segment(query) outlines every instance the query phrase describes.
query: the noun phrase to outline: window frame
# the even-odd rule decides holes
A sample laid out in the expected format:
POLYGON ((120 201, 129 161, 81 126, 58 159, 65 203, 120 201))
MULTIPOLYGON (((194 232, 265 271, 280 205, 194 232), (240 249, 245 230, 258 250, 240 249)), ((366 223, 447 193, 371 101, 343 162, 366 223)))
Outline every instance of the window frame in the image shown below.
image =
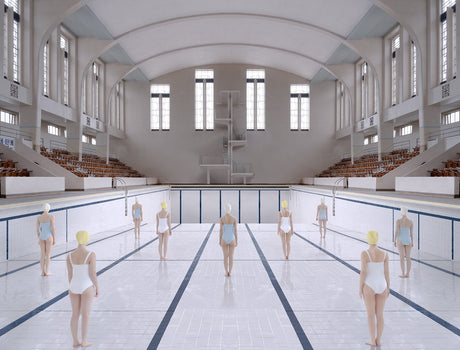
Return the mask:
POLYGON ((214 104, 215 98, 214 79, 214 69, 207 69, 204 68, 195 70, 195 131, 214 131, 214 119, 215 109, 214 104), (198 108, 201 104, 202 108, 198 108))
POLYGON ((22 72, 22 23, 21 21, 23 5, 22 0, 15 0, 16 6, 8 3, 13 0, 6 0, 4 3, 4 44, 3 71, 4 78, 8 79, 19 85, 21 84, 22 72))
POLYGON ((50 45, 49 40, 47 40, 44 46, 43 53, 43 66, 42 87, 42 92, 43 96, 48 97, 49 97, 50 93, 49 88, 50 90, 50 45))
POLYGON ((455 109, 442 113, 441 116, 441 125, 449 125, 460 122, 460 109, 455 109))
POLYGON ((66 106, 70 106, 70 71, 71 43, 71 39, 67 32, 61 29, 58 37, 59 41, 59 52, 60 56, 61 68, 61 103, 66 106), (67 45, 67 52, 65 46, 63 48, 63 38, 67 45))
POLYGON ((7 109, 1 108, 0 109, 0 122, 12 125, 19 125, 19 113, 7 109), (8 116, 9 120, 8 121, 6 116, 8 116))
POLYGON ((391 38, 390 42, 391 54, 391 67, 390 71, 391 77, 390 82, 391 92, 390 97, 391 95, 391 106, 394 106, 399 103, 398 93, 399 93, 398 73, 399 69, 398 65, 399 57, 399 53, 401 49, 401 38, 399 30, 391 38), (396 44, 397 41, 397 46, 396 44))
POLYGON ((310 84, 290 84, 290 131, 310 131, 310 84), (306 91, 292 91, 296 89, 294 88, 306 89, 306 91), (295 118, 296 126, 292 124, 295 118), (306 108, 303 108, 303 102, 306 106, 306 108))
POLYGON ((170 84, 150 84, 150 131, 170 131, 170 117, 171 95, 171 91, 170 84), (156 99, 158 99, 158 119, 156 122, 153 118, 155 117, 153 113, 155 112, 152 107, 153 103, 156 103, 156 99), (162 87, 163 88, 168 91, 161 91, 162 87), (159 91, 153 91, 156 87, 159 91), (167 105, 167 109, 163 107, 167 105), (154 125, 158 124, 158 128, 154 125))
POLYGON ((447 82, 452 74, 452 78, 456 78, 456 35, 448 36, 449 31, 455 33, 456 21, 456 0, 439 0, 438 12, 439 16, 439 34, 438 38, 439 42, 439 72, 438 76, 440 85, 447 82), (448 14, 452 9, 452 24, 448 20, 448 14), (451 46, 452 52, 449 52, 449 46, 451 46), (449 63, 451 66, 451 73, 449 70, 449 63), (453 30, 448 30, 450 26, 453 30))
POLYGON ((246 129, 249 131, 266 131, 266 110, 265 106, 266 102, 266 94, 265 79, 266 81, 265 69, 246 69, 246 116, 247 122, 246 129), (254 76, 263 71, 263 78, 259 77, 250 77, 250 73, 254 73, 254 76), (258 92, 262 89, 263 97, 263 101, 259 100, 262 95, 258 92), (252 114, 251 120, 249 120, 249 115, 252 114), (250 96, 252 96, 252 100, 250 100, 250 96))

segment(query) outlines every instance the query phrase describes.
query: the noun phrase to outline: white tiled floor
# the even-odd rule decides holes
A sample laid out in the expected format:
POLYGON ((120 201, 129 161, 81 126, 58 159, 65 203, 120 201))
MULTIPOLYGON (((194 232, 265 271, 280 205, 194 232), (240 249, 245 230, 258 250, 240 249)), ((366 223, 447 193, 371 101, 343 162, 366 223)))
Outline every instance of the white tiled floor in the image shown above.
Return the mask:
MULTIPOLYGON (((239 225, 239 245, 236 250, 233 277, 224 277, 221 248, 217 244, 218 225, 214 229, 186 288, 161 339, 159 349, 301 349, 302 346, 244 225, 239 225)), ((167 261, 158 260, 157 241, 151 243, 99 276, 101 295, 94 301, 91 317, 90 341, 95 342, 91 349, 146 349, 168 309, 210 228, 210 224, 183 224, 175 229, 171 238, 167 261)), ((314 349, 370 349, 363 343, 368 337, 365 308, 358 296, 358 274, 305 240, 295 236, 292 242, 291 261, 283 261, 280 241, 275 232, 276 225, 264 224, 249 224, 251 229, 288 301, 314 349)), ((399 279, 399 256, 390 253, 391 288, 456 327, 460 328, 460 278, 414 261, 412 276, 407 280, 399 279)), ((39 265, 34 265, 0 278, 0 329, 4 327, 65 291, 67 287, 64 254, 52 260, 52 276, 45 278, 39 276, 39 265)), ((382 349, 460 349, 460 337, 394 296, 390 296, 385 309, 385 328, 382 349)), ((0 350, 39 349, 71 349, 72 342, 69 329, 70 301, 65 297, 0 337, 0 350)), ((88 247, 97 253, 98 271, 152 240, 152 226, 143 226, 141 243, 134 243, 132 231, 114 236, 118 231, 105 232, 91 239, 111 237, 88 247)), ((326 242, 319 240, 316 226, 310 224, 297 233, 353 266, 360 268, 359 257, 366 244, 329 231, 326 242)), ((0 275, 36 261, 38 254, 0 264, 0 275)), ((449 271, 459 272, 459 265, 430 256, 416 256, 449 271)), ((52 254, 58 254, 73 247, 57 246, 52 254)), ((335 228, 336 230, 356 238, 360 234, 335 228)))

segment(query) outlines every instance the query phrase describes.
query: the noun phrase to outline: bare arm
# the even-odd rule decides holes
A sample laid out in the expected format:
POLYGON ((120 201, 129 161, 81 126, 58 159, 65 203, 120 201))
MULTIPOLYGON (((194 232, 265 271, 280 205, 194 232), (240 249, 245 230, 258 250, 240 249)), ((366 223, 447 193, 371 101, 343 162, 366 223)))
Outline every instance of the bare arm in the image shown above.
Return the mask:
POLYGON ((327 205, 325 211, 326 209, 326 222, 328 219, 328 208, 327 205))
POLYGON ((394 243, 395 248, 397 244, 397 240, 399 233, 399 226, 400 220, 398 219, 396 223, 395 232, 394 243))
POLYGON ((317 209, 316 220, 320 219, 319 218, 319 214, 320 206, 317 206, 317 209))
POLYGON ((279 234, 280 232, 281 218, 281 212, 279 212, 278 224, 277 231, 279 234))
POLYGON ((73 275, 73 270, 72 265, 70 261, 70 254, 68 254, 67 257, 66 261, 67 265, 68 278, 69 284, 71 280, 73 275))
POLYGON ((132 206, 132 216, 133 220, 135 220, 134 209, 135 209, 133 204, 132 206))
POLYGON ((387 288, 385 292, 386 292, 388 298, 390 286, 389 268, 389 259, 388 254, 385 254, 384 267, 384 273, 387 285, 387 288))
POLYGON ((89 272, 90 278, 95 288, 95 296, 97 297, 99 293, 97 276, 96 269, 96 256, 94 252, 92 252, 90 256, 89 263, 89 272))
POLYGON ((411 221, 410 227, 410 231, 411 243, 411 247, 413 247, 413 240, 414 242, 413 237, 413 223, 411 219, 410 223, 411 221))
POLYGON ((293 224, 292 215, 292 211, 289 216, 290 218, 290 222, 291 232, 289 233, 293 234, 293 224))
POLYGON ((169 230, 169 234, 172 235, 171 222, 171 217, 170 213, 168 213, 167 218, 169 230))
POLYGON ((52 234, 53 238, 53 243, 52 243, 54 246, 55 242, 55 220, 54 216, 51 215, 50 217, 51 229, 52 234))
POLYGON ((363 297, 363 293, 364 283, 366 277, 367 271, 367 255, 365 251, 364 250, 361 254, 361 267, 360 276, 359 291, 359 295, 361 299, 363 297))
POLYGON ((223 225, 223 221, 221 217, 220 220, 220 225, 219 240, 219 245, 222 245, 222 241, 223 225))
POLYGON ((234 222, 234 226, 235 242, 235 246, 239 245, 238 244, 238 240, 237 227, 237 222, 235 217, 234 222))
POLYGON ((140 205, 140 209, 141 213, 140 220, 143 221, 143 212, 142 205, 140 205))
POLYGON ((37 218, 36 228, 37 234, 38 239, 40 236, 40 224, 38 216, 37 218))

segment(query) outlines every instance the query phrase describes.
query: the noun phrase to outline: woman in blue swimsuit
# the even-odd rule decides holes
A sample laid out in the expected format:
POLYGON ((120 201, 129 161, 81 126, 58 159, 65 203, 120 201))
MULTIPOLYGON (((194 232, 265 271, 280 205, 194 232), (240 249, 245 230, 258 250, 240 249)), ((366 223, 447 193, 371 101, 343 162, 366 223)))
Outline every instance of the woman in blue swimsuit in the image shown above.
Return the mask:
POLYGON ((317 220, 319 224, 320 238, 325 238, 326 234, 326 226, 328 219, 328 214, 327 207, 325 204, 325 199, 321 197, 321 204, 317 206, 317 211, 316 220, 317 220), (324 230, 324 235, 323 233, 324 230))
POLYGON ((394 246, 398 248, 400 256, 400 264, 402 272, 401 278, 408 278, 410 273, 411 267, 411 260, 410 256, 411 250, 413 246, 413 222, 407 216, 407 208, 403 207, 402 206, 401 211, 402 217, 396 221, 396 226, 395 231, 394 246), (404 257, 406 261, 407 267, 405 270, 405 266, 404 257))
POLYGON ((41 253, 40 264, 42 273, 41 274, 42 276, 46 276, 50 275, 49 271, 51 248, 55 243, 55 225, 54 216, 49 214, 50 206, 47 202, 43 206, 43 213, 37 219, 37 229, 38 243, 41 249, 41 253))
POLYGON ((226 276, 231 276, 232 269, 233 265, 233 257, 235 248, 238 243, 237 226, 237 222, 235 217, 230 214, 231 210, 231 204, 226 204, 224 208, 226 213, 220 220, 220 234, 219 243, 222 248, 224 257, 224 265, 226 276))
POLYGON ((140 225, 143 219, 142 205, 138 203, 138 200, 136 196, 135 200, 135 204, 133 204, 132 209, 132 213, 134 225, 134 229, 135 239, 140 239, 140 225))

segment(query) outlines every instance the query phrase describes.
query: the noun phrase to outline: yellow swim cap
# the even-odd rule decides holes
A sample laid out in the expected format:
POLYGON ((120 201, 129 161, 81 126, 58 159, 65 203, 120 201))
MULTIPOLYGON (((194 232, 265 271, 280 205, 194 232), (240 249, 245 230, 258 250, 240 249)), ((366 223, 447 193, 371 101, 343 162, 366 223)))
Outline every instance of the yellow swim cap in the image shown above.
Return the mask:
POLYGON ((288 203, 285 199, 281 204, 282 208, 287 208, 288 207, 288 203))
POLYGON ((161 206, 164 210, 165 209, 167 208, 167 202, 163 201, 162 203, 161 201, 161 206))
POLYGON ((78 231, 76 235, 76 239, 78 243, 83 245, 87 245, 89 241, 89 235, 87 231, 81 230, 82 231, 78 231))
POLYGON ((378 232, 376 231, 370 230, 372 231, 368 231, 367 236, 367 242, 370 244, 377 244, 378 240, 378 232))

